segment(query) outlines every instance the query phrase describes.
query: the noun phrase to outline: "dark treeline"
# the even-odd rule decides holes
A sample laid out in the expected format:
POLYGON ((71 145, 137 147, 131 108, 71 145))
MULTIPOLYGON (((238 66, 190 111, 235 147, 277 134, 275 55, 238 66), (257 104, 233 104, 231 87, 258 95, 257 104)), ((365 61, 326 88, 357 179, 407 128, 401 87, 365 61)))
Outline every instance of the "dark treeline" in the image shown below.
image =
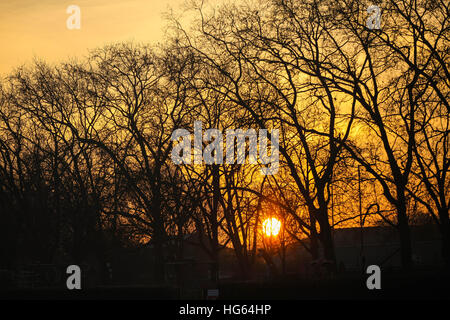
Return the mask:
POLYGON ((53 66, 41 61, 17 69, 2 81, 0 89, 0 265, 6 269, 32 261, 78 263, 93 251, 102 257, 113 245, 135 245, 151 242, 155 249, 155 277, 164 279, 164 243, 197 232, 203 249, 217 265, 219 251, 226 246, 233 247, 243 277, 249 276, 262 243, 261 224, 266 217, 275 216, 283 222, 283 233, 288 241, 299 241, 314 257, 336 262, 332 233, 333 228, 360 223, 363 217, 372 223, 390 224, 399 231, 402 265, 406 270, 412 267, 410 225, 427 218, 438 225, 442 237, 444 261, 450 266, 449 170, 449 56, 449 1, 388 0, 382 3, 381 30, 372 30, 366 27, 368 1, 260 0, 217 7, 193 1, 189 9, 196 19, 187 29, 173 17, 164 45, 151 46, 128 43, 111 45, 93 51, 88 58, 53 66), (258 164, 175 165, 170 157, 175 143, 171 138, 174 129, 184 128, 193 133, 194 121, 202 121, 204 129, 278 129, 280 133, 278 174, 262 176, 258 164))

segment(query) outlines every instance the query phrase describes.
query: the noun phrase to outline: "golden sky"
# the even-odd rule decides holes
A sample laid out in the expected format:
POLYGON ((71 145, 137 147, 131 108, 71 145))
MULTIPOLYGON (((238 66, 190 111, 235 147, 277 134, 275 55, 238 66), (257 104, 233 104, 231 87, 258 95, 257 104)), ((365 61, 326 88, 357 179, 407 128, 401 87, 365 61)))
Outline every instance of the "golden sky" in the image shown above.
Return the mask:
POLYGON ((107 43, 131 40, 142 42, 156 42, 162 39, 164 24, 163 13, 171 7, 176 10, 184 2, 180 0, 35 0, 0 0, 0 33, 1 39, 0 62, 0 74, 4 75, 10 72, 15 67, 31 61, 33 57, 42 58, 50 62, 56 62, 64 60, 70 57, 79 57, 87 54, 89 49, 100 47, 107 43), (66 22, 70 15, 65 12, 69 5, 78 5, 81 10, 81 30, 69 30, 66 26, 66 22))

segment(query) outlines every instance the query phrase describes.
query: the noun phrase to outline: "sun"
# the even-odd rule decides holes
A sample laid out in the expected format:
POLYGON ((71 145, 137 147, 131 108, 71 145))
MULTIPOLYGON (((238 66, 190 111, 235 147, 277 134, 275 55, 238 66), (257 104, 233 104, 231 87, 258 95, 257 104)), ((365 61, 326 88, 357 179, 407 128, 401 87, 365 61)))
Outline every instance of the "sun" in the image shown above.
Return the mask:
POLYGON ((269 218, 264 221, 262 226, 264 234, 267 236, 276 236, 279 234, 281 227, 281 223, 278 219, 274 218, 269 218))

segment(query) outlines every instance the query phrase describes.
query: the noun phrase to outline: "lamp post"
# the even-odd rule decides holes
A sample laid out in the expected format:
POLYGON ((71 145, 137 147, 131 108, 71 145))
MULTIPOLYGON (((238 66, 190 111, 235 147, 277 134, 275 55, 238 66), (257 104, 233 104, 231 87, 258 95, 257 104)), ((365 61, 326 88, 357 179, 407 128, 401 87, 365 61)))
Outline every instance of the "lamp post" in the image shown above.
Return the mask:
POLYGON ((365 272, 365 266, 364 247, 363 228, 364 222, 362 212, 362 203, 361 182, 361 169, 360 171, 361 166, 362 165, 358 164, 358 183, 359 203, 359 207, 360 227, 360 260, 362 272, 365 272))

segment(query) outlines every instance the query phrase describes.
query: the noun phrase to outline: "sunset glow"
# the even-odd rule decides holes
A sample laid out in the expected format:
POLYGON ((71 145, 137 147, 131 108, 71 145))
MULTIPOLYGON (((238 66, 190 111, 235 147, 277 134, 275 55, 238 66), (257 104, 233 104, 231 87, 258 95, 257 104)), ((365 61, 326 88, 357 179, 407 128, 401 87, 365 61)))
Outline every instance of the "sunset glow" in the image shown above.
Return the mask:
POLYGON ((263 231, 266 236, 276 236, 279 234, 281 227, 281 223, 278 219, 274 218, 268 218, 270 219, 266 219, 263 223, 263 231))

